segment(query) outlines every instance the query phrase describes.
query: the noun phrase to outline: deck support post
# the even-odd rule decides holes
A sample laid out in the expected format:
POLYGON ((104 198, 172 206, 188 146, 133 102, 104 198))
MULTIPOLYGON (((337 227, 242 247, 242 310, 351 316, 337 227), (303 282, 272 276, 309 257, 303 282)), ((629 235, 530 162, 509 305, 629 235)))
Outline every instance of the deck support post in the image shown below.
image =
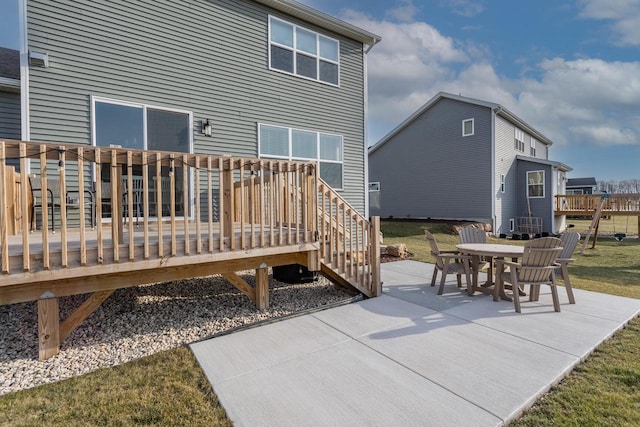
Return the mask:
POLYGON ((60 349, 59 308, 58 298, 38 299, 38 311, 39 359, 43 361, 58 354, 60 349))
POLYGON ((269 308, 269 289, 268 270, 267 266, 263 264, 261 268, 256 269, 256 286, 255 284, 256 299, 255 300, 257 309, 261 310, 265 310, 269 308))

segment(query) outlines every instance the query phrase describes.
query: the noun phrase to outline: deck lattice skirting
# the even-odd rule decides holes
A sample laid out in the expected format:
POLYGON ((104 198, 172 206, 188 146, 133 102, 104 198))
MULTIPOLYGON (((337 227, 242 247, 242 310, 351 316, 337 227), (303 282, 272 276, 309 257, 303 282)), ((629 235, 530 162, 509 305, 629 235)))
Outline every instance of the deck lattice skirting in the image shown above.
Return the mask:
POLYGON ((354 287, 369 297, 380 295, 379 220, 375 218, 370 222, 318 177, 316 165, 312 163, 70 145, 9 141, 0 141, 0 209, 0 305, 37 300, 40 354, 42 360, 59 353, 60 342, 118 288, 217 274, 221 274, 263 310, 268 307, 268 267, 295 263, 323 273, 343 285, 354 287), (91 294, 83 305, 61 323, 59 316, 58 297, 86 293, 91 294), (52 194, 53 182, 60 195, 52 217, 46 202, 34 212, 30 178, 39 178, 40 192, 34 193, 37 204, 39 194, 52 194), (250 286, 235 272, 256 269, 256 287, 250 286), (19 160, 20 171, 16 179, 8 179, 8 159, 19 160), (10 224, 9 218, 22 218, 21 227, 10 224))

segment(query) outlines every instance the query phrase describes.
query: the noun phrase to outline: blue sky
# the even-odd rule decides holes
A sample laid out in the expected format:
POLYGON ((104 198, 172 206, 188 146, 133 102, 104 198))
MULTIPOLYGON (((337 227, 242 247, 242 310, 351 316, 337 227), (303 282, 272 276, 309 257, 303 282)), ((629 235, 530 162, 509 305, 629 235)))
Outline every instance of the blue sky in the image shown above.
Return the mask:
POLYGON ((566 1, 536 0, 436 0, 430 1, 302 0, 307 4, 381 36, 384 40, 369 53, 369 104, 370 110, 369 143, 373 144, 441 90, 502 104, 552 140, 550 159, 563 162, 574 168, 569 177, 595 176, 599 180, 640 179, 640 0, 578 0, 566 1))
MULTIPOLYGON (((372 49, 368 59, 369 81, 369 145, 373 144, 441 90, 502 104, 552 140, 550 159, 563 162, 574 168, 569 177, 595 176, 599 180, 640 179, 640 0, 434 0, 430 1, 402 0, 375 1, 367 0, 303 0, 302 2, 381 36, 384 40, 372 49)), ((17 19, 17 0, 0 0, 0 46, 18 48, 17 19)))

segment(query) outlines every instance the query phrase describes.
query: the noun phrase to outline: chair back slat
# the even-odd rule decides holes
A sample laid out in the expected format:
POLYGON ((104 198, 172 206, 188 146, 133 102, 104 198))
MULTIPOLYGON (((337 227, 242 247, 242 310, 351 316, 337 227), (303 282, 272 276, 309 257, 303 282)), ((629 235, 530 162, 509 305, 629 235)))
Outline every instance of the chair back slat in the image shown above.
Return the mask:
POLYGON ((431 253, 435 260, 438 267, 442 267, 443 264, 441 258, 438 256, 440 253, 435 237, 427 230, 425 230, 425 237, 429 244, 431 249, 431 253))
POLYGON ((458 235, 459 233, 460 242, 464 244, 467 243, 486 243, 487 240, 485 232, 474 226, 468 226, 459 230, 458 235))
POLYGON ((554 269, 552 267, 562 249, 560 239, 552 237, 544 237, 546 238, 537 239, 530 241, 525 244, 522 262, 522 267, 551 267, 549 268, 540 268, 522 269, 520 279, 524 283, 542 282, 549 279, 554 269))
POLYGON ((562 234, 560 238, 561 242, 562 250, 558 256, 558 258, 563 259, 568 259, 572 257, 573 253, 579 242, 580 238, 580 233, 576 232, 568 232, 563 234, 562 234))

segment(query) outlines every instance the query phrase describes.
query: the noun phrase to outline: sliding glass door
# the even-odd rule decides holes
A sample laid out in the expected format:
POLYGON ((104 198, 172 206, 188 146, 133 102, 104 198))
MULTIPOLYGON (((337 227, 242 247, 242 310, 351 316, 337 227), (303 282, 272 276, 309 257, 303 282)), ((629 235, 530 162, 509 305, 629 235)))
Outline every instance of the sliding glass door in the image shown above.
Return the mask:
MULTIPOLYGON (((94 145, 104 147, 116 147, 189 153, 192 152, 192 116, 191 112, 165 109, 139 104, 133 104, 97 98, 93 98, 93 127, 94 145)), ((161 172, 161 182, 157 183, 156 166, 149 166, 149 217, 170 216, 170 187, 169 168, 163 166, 161 172), (162 212, 158 212, 156 193, 162 191, 162 212)), ((184 194, 184 183, 183 170, 178 159, 174 172, 175 184, 175 208, 177 216, 189 215, 189 194, 184 194)), ((100 185, 105 189, 109 187, 110 179, 109 167, 102 167, 100 177, 96 177, 96 185, 100 185)), ((110 193, 103 191, 102 209, 103 217, 111 217, 110 193)), ((132 182, 142 182, 142 166, 138 165, 133 168, 132 182)), ((141 201, 140 187, 133 196, 135 201, 141 201)), ((134 206, 134 214, 142 209, 140 206, 134 206)), ((122 175, 126 177, 126 168, 123 168, 122 175)), ((190 192, 191 185, 189 181, 188 186, 190 192)))

